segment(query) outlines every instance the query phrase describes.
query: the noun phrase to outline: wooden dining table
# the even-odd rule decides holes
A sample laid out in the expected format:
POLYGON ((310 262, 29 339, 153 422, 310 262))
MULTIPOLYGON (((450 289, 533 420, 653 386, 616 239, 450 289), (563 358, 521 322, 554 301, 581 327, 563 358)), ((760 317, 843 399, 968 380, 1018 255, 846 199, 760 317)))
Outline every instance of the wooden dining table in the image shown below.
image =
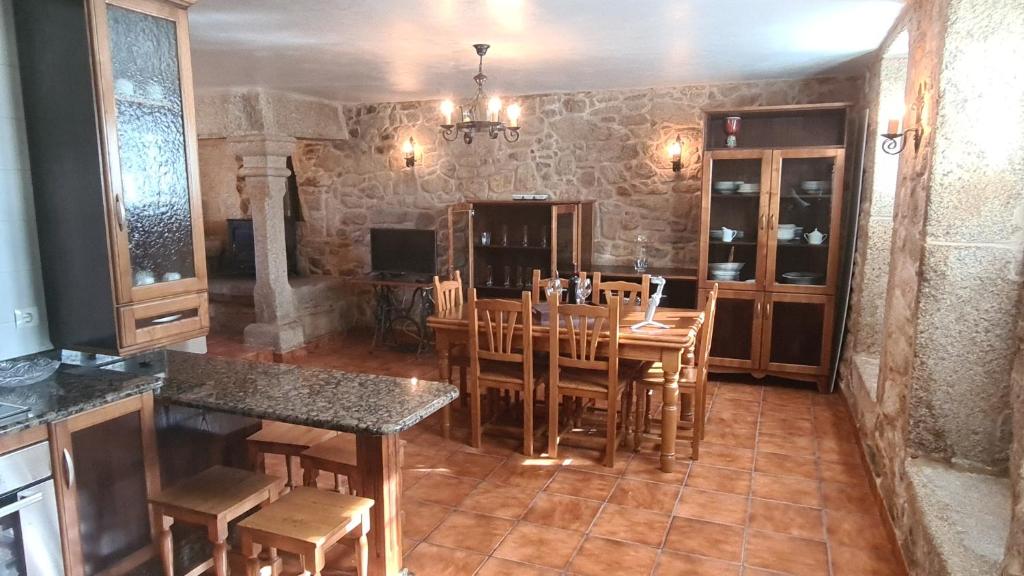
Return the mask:
MULTIPOLYGON (((632 326, 644 320, 644 311, 638 306, 623 307, 620 318, 619 359, 661 363, 664 376, 660 465, 664 472, 674 472, 677 430, 680 417, 679 380, 690 381, 696 378, 695 350, 703 321, 702 312, 698 310, 663 308, 657 309, 654 320, 669 328, 649 327, 633 330, 632 326)), ((453 345, 469 343, 468 305, 460 305, 445 311, 439 311, 429 317, 427 323, 435 332, 435 345, 441 377, 445 378, 449 374, 450 350, 453 345)), ((550 329, 546 304, 536 305, 532 335, 534 351, 548 350, 550 329)), ((445 417, 442 426, 446 427, 450 424, 445 417)), ((450 431, 444 430, 446 436, 450 431)))

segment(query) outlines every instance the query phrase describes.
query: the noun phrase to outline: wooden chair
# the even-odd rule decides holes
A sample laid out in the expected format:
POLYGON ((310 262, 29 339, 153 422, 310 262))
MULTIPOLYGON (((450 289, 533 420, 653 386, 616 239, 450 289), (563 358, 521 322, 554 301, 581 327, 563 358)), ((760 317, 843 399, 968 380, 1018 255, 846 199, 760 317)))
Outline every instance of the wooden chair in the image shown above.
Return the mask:
POLYGON ((247 438, 250 460, 256 470, 260 472, 266 471, 264 454, 276 454, 285 456, 287 475, 286 486, 289 490, 295 486, 293 467, 294 461, 298 459, 302 452, 337 435, 337 432, 304 426, 271 421, 265 421, 261 430, 251 435, 247 438))
MULTIPOLYGON (((435 304, 437 312, 446 312, 463 305, 463 290, 460 271, 456 269, 452 280, 441 281, 437 275, 433 277, 435 304)), ((465 396, 467 389, 467 372, 469 365, 468 351, 465 345, 461 344, 451 345, 448 351, 449 355, 448 374, 440 377, 447 377, 448 383, 453 384, 454 371, 457 367, 459 374, 458 386, 460 393, 460 401, 464 407, 466 401, 465 396)), ((451 420, 451 409, 449 404, 442 409, 442 437, 447 440, 450 436, 451 420)))
MULTIPOLYGON (((622 393, 629 386, 620 386, 620 370, 618 352, 620 299, 613 298, 604 306, 561 304, 554 300, 548 301, 550 322, 550 360, 547 378, 548 426, 548 457, 556 457, 560 433, 559 406, 563 398, 587 398, 607 403, 604 465, 613 468, 618 439, 618 425, 617 421, 622 393)), ((623 414, 622 422, 626 423, 628 407, 623 414)))
POLYGON ((534 395, 535 386, 532 335, 533 322, 530 292, 523 291, 521 301, 489 299, 478 300, 473 289, 469 303, 469 326, 471 445, 477 448, 481 447, 482 435, 481 399, 484 389, 493 388, 501 391, 521 394, 523 410, 523 454, 532 457, 534 436, 533 421, 534 395))
POLYGON ((366 576, 368 571, 368 542, 366 536, 370 529, 369 509, 375 504, 373 500, 305 487, 298 487, 239 523, 238 528, 242 552, 246 558, 246 576, 260 576, 259 549, 263 546, 298 554, 303 573, 321 576, 324 570, 326 550, 354 531, 358 538, 355 544, 358 576, 366 576))
MULTIPOLYGON (((264 507, 276 500, 285 480, 255 472, 221 466, 214 466, 150 498, 149 502, 153 518, 159 527, 158 547, 164 576, 174 576, 173 547, 171 528, 176 521, 204 527, 213 545, 213 558, 190 570, 187 575, 199 575, 214 566, 216 576, 226 576, 228 571, 227 550, 228 524, 258 507, 264 507)), ((277 564, 276 551, 269 549, 271 564, 277 564)))
MULTIPOLYGON (((719 284, 715 283, 704 306, 696 360, 697 364, 692 378, 686 378, 685 373, 681 373, 679 381, 680 395, 680 413, 682 417, 683 394, 688 394, 693 398, 694 410, 693 419, 688 421, 680 418, 679 427, 681 435, 676 438, 691 441, 692 460, 698 460, 700 443, 704 436, 707 403, 706 394, 708 375, 708 362, 713 334, 719 284)), ((664 375, 660 363, 655 363, 636 382, 634 387, 636 395, 636 414, 634 424, 634 448, 639 449, 644 432, 650 428, 650 406, 649 397, 651 393, 662 390, 664 383, 664 375)))
POLYGON ((594 272, 592 284, 592 298, 594 304, 600 304, 603 296, 606 302, 613 296, 618 296, 624 305, 638 305, 645 311, 648 305, 650 293, 650 274, 642 274, 640 283, 621 281, 602 281, 601 272, 594 272))
MULTIPOLYGON (((546 289, 547 285, 551 278, 541 278, 541 271, 534 268, 532 272, 531 293, 532 300, 534 304, 538 304, 547 300, 546 289)), ((561 302, 568 302, 570 281, 566 278, 559 278, 560 284, 563 291, 561 295, 561 302)), ((587 272, 579 272, 580 281, 585 281, 587 277, 587 272)))

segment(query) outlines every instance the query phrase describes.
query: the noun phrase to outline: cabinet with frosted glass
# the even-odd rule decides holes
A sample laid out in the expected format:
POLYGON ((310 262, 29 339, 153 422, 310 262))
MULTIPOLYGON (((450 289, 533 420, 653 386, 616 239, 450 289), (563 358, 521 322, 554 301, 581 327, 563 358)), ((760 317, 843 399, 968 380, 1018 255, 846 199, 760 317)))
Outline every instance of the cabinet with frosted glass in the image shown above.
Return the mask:
POLYGON ((193 2, 185 0, 18 0, 15 4, 16 29, 39 238, 51 339, 56 347, 128 354, 204 335, 208 329, 206 276, 186 8, 193 2))

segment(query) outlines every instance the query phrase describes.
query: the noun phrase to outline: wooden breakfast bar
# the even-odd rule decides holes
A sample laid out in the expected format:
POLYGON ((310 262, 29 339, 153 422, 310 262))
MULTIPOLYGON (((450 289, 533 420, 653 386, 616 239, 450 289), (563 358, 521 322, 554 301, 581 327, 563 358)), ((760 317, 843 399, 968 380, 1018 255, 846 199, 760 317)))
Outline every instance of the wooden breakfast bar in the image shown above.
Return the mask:
MULTIPOLYGON (((664 370, 661 459, 662 471, 669 472, 674 471, 677 427, 679 420, 679 379, 695 379, 695 350, 703 319, 700 311, 665 308, 657 309, 655 320, 669 327, 665 329, 646 328, 634 332, 630 327, 644 320, 644 311, 636 307, 624 308, 620 320, 619 358, 651 362, 661 362, 664 370)), ((449 355, 452 344, 468 344, 469 336, 468 306, 462 305, 443 312, 437 312, 428 319, 427 323, 435 332, 435 343, 441 375, 449 374, 449 355)), ((534 350, 548 350, 550 329, 545 305, 535 306, 535 317, 532 334, 534 350)))

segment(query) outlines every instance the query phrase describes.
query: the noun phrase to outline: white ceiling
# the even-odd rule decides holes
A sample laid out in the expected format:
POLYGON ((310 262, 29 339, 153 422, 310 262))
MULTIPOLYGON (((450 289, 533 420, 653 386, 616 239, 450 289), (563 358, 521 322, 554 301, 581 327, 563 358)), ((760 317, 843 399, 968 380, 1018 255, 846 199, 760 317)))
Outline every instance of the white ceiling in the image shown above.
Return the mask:
POLYGON ((694 82, 798 77, 857 71, 860 57, 878 46, 903 5, 900 0, 249 0, 201 0, 190 11, 195 81, 199 91, 258 86, 348 102, 395 101, 469 95, 477 62, 471 43, 492 44, 485 62, 489 91, 498 95, 687 84, 694 82))

